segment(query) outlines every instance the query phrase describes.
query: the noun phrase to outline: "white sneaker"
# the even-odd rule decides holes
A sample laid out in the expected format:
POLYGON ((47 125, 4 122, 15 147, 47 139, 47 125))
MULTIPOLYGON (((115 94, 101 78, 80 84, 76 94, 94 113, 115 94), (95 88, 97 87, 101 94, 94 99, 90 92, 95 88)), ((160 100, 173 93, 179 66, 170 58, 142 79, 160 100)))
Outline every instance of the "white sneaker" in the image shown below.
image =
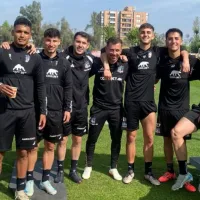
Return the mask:
POLYGON ((131 183, 134 177, 134 173, 133 170, 130 170, 130 172, 129 170, 123 179, 123 181, 126 185, 127 184, 131 183))
POLYGON ((25 194, 26 193, 22 190, 18 191, 15 191, 15 200, 29 200, 29 197, 25 194))
POLYGON ((28 197, 29 197, 33 196, 34 192, 34 181, 32 180, 30 180, 26 182, 26 186, 24 191, 28 197))
POLYGON ((82 175, 82 178, 85 179, 89 179, 91 175, 92 169, 92 167, 85 167, 84 171, 82 175))
POLYGON ((122 176, 121 176, 116 168, 111 169, 109 170, 109 174, 116 180, 122 181, 120 180, 122 180, 122 176))
POLYGON ((150 182, 151 184, 156 185, 158 185, 156 186, 160 185, 160 183, 153 175, 149 175, 148 174, 144 175, 144 178, 150 182))

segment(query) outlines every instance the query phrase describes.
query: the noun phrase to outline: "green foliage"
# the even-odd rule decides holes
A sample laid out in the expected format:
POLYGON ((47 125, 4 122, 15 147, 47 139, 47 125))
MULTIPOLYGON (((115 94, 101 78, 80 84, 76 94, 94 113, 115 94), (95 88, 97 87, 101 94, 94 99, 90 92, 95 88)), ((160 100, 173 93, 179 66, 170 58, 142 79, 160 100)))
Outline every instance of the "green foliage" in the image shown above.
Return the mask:
POLYGON ((20 14, 25 17, 26 17, 32 22, 32 26, 33 40, 36 46, 37 46, 42 43, 41 42, 40 34, 41 26, 42 19, 43 19, 41 11, 41 3, 39 2, 33 1, 32 4, 24 7, 20 7, 20 14))
POLYGON ((69 26, 69 24, 65 18, 63 17, 60 22, 60 26, 61 40, 61 47, 62 49, 65 48, 71 44, 72 44, 73 38, 73 34, 69 26))
POLYGON ((153 45, 160 46, 160 47, 165 46, 165 34, 161 34, 155 33, 155 37, 153 41, 152 42, 153 45))
POLYGON ((196 17, 193 23, 193 29, 194 35, 192 39, 190 44, 190 48, 192 53, 197 53, 199 48, 200 48, 200 31, 199 33, 200 29, 200 24, 199 17, 196 17))
POLYGON ((102 31, 99 21, 100 19, 100 15, 96 12, 94 12, 91 14, 90 23, 86 25, 85 31, 89 30, 90 28, 92 31, 92 38, 91 45, 93 48, 100 49, 101 45, 101 41, 102 31))
POLYGON ((135 27, 136 28, 131 29, 126 35, 125 40, 125 44, 129 46, 135 46, 139 44, 139 38, 138 37, 139 33, 139 29, 135 27))
POLYGON ((0 28, 0 41, 1 43, 5 41, 10 41, 8 42, 12 41, 12 37, 11 30, 12 32, 12 27, 13 26, 9 25, 8 21, 5 21, 0 28))
POLYGON ((103 27, 103 37, 105 42, 111 37, 115 37, 117 34, 113 25, 110 25, 103 27))

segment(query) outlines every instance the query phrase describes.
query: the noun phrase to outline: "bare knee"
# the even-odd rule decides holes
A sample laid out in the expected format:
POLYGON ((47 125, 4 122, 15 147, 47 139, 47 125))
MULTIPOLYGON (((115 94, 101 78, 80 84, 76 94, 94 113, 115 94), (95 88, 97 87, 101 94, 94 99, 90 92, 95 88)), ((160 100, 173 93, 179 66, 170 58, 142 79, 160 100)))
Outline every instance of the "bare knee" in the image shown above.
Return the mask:
POLYGON ((28 158, 28 154, 27 150, 17 150, 17 158, 19 159, 26 160, 28 158))
POLYGON ((153 146, 154 139, 153 135, 146 135, 144 139, 144 142, 145 146, 149 147, 149 148, 153 146))
POLYGON ((46 140, 45 145, 45 151, 48 151, 53 152, 55 147, 55 144, 50 142, 47 142, 46 140))
POLYGON ((77 136, 73 136, 72 139, 72 145, 75 146, 80 146, 82 141, 82 137, 77 136))
POLYGON ((180 135, 176 129, 177 128, 173 128, 171 131, 171 137, 173 141, 175 141, 180 138, 179 135, 180 135))
POLYGON ((135 131, 133 132, 127 132, 127 142, 128 144, 135 143, 136 138, 136 134, 135 131))
POLYGON ((60 141, 58 145, 59 147, 64 148, 66 147, 67 142, 68 138, 67 137, 63 137, 63 140, 60 141))

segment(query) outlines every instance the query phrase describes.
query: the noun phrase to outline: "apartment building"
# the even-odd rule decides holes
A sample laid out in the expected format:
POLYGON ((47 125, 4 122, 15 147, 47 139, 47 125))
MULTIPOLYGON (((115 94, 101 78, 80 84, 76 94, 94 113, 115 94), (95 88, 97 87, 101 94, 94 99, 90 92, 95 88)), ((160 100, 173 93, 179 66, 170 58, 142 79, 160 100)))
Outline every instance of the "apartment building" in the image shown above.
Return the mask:
POLYGON ((136 12, 134 7, 130 6, 126 6, 122 11, 113 11, 107 10, 103 11, 102 10, 100 14, 101 18, 100 22, 102 27, 109 25, 113 25, 120 38, 123 39, 130 30, 135 27, 139 27, 142 24, 147 22, 148 20, 148 13, 146 12, 136 12))

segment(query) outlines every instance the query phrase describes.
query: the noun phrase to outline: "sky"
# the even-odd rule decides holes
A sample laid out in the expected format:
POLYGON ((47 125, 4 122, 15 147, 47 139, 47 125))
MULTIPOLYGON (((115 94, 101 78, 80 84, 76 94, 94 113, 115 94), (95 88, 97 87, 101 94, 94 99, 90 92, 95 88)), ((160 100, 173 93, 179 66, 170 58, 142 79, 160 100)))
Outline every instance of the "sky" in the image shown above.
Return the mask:
MULTIPOLYGON (((200 0, 165 0, 167 1, 159 0, 117 0, 35 0, 41 2, 42 12, 43 18, 43 22, 50 23, 54 23, 58 21, 63 17, 68 21, 72 30, 75 31, 84 30, 86 26, 90 21, 90 16, 93 11, 98 12, 105 10, 115 10, 119 11, 124 9, 124 7, 128 6, 132 6, 136 8, 136 11, 140 12, 144 11, 149 13, 149 18, 148 22, 154 25, 155 31, 161 34, 166 32, 170 28, 174 27, 179 28, 183 31, 184 35, 190 34, 190 38, 193 34, 192 28, 195 17, 200 17, 200 0)), ((15 19, 19 14, 20 7, 32 4, 32 0, 9 0, 1 2, 0 23, 1 25, 6 19, 11 25, 15 19)))

